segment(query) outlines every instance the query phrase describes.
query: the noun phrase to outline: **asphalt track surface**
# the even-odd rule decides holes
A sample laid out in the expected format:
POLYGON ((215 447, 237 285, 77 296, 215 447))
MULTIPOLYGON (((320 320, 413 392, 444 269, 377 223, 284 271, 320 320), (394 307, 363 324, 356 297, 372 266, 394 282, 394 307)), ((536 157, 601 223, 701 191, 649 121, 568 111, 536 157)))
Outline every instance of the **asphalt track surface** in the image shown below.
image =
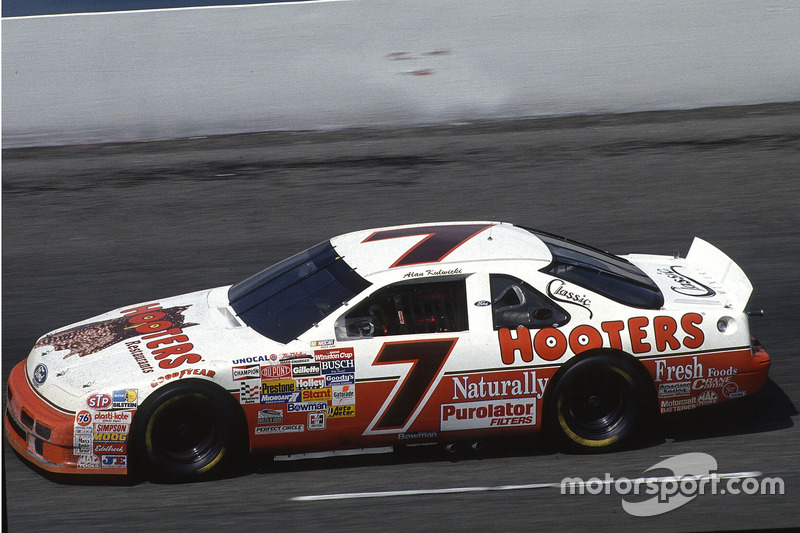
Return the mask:
POLYGON ((762 393, 740 401, 661 419, 663 438, 640 450, 581 457, 557 453, 540 441, 492 443, 481 452, 450 455, 433 448, 418 448, 401 455, 305 460, 246 469, 230 478, 178 487, 147 482, 51 481, 22 463, 7 444, 3 450, 4 500, 8 531, 206 531, 210 530, 377 531, 615 530, 639 529, 679 531, 800 526, 800 440, 796 407, 800 402, 800 354, 796 342, 800 287, 800 104, 695 111, 472 124, 378 132, 268 134, 133 144, 9 150, 3 152, 2 381, 43 332, 122 305, 234 282, 290 254, 344 231, 399 223, 464 219, 502 219, 566 235, 616 252, 685 253, 695 234, 717 245, 740 264, 756 286, 749 308, 764 308, 764 318, 752 318, 752 329, 773 357, 771 377, 762 393), (608 494, 562 495, 557 485, 565 476, 629 478, 672 473, 646 470, 667 457, 691 452, 709 453, 717 460, 719 473, 757 472, 784 480, 784 495, 703 494, 667 514, 643 518, 627 515, 613 486, 608 494), (370 493, 368 497, 305 501, 292 498, 336 493, 370 493))

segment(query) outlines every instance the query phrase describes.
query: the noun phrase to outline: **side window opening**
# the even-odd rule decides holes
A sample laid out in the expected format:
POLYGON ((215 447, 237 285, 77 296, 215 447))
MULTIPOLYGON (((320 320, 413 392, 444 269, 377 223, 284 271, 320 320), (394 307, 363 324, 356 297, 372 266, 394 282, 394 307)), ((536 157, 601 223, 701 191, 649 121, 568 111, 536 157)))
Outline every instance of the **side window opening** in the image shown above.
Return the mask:
POLYGON ((523 326, 533 329, 562 326, 570 320, 570 316, 564 309, 523 281, 512 276, 504 275, 490 275, 492 302, 493 323, 494 329, 509 328, 513 329, 519 326, 523 326))
POLYGON ((417 283, 398 283, 379 290, 337 320, 335 325, 337 340, 370 337, 465 331, 468 327, 465 279, 417 283))

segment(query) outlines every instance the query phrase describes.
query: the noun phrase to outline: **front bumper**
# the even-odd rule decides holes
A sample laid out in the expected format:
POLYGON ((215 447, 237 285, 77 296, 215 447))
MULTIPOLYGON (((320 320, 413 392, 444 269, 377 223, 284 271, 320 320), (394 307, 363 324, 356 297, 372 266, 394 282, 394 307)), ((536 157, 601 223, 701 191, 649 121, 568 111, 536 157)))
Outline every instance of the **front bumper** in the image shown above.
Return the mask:
POLYGON ((22 457, 37 467, 50 472, 64 474, 126 474, 128 469, 118 468, 101 468, 99 460, 89 459, 94 456, 75 455, 74 431, 75 414, 61 410, 48 403, 35 392, 28 381, 24 361, 14 367, 9 377, 7 392, 7 405, 4 420, 6 436, 13 449, 22 457))

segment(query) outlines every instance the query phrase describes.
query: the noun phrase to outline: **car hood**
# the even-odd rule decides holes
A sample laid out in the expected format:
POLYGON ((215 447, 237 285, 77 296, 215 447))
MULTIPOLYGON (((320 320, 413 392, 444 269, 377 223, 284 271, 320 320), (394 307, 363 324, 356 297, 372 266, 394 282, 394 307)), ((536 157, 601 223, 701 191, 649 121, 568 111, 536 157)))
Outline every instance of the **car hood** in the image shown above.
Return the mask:
POLYGON ((139 403, 166 376, 182 377, 187 373, 212 377, 225 362, 238 353, 236 342, 227 342, 228 338, 262 338, 239 322, 227 304, 227 286, 154 301, 126 306, 46 334, 37 341, 27 360, 26 366, 28 379, 35 390, 50 403, 67 411, 75 411, 86 406, 87 399, 98 394, 113 397, 115 392, 132 390, 139 403), (226 343, 219 342, 225 330, 238 329, 242 335, 225 335, 226 343))
POLYGON ((743 271, 731 258, 709 243, 699 238, 695 238, 686 258, 675 258, 664 256, 634 254, 622 256, 638 267, 657 283, 665 298, 665 307, 685 305, 704 305, 721 307, 743 312, 752 292, 752 285, 743 271))

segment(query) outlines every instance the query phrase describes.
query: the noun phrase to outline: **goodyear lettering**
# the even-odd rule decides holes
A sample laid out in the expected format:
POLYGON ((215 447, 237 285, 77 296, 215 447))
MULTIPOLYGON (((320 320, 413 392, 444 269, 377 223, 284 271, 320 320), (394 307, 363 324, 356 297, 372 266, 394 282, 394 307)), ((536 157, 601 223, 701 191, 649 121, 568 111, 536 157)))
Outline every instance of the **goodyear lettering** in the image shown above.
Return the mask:
POLYGON ((159 377, 151 382, 151 387, 155 388, 164 383, 173 379, 178 379, 190 376, 204 376, 208 378, 213 378, 217 372, 209 369, 183 369, 183 370, 174 372, 170 374, 159 377))
POLYGON ((623 334, 626 333, 630 349, 634 354, 641 354, 653 351, 662 352, 678 350, 682 347, 689 349, 699 348, 705 341, 704 334, 700 326, 703 320, 702 315, 695 313, 687 313, 678 320, 669 316, 655 316, 652 321, 646 317, 633 317, 625 321, 608 321, 602 323, 599 330, 591 325, 580 325, 566 333, 560 329, 551 327, 540 329, 532 336, 529 329, 521 326, 514 330, 502 327, 498 332, 502 362, 507 365, 513 364, 518 357, 524 362, 532 362, 535 355, 547 361, 556 361, 565 355, 569 349, 575 355, 589 350, 605 347, 623 350, 623 334))

